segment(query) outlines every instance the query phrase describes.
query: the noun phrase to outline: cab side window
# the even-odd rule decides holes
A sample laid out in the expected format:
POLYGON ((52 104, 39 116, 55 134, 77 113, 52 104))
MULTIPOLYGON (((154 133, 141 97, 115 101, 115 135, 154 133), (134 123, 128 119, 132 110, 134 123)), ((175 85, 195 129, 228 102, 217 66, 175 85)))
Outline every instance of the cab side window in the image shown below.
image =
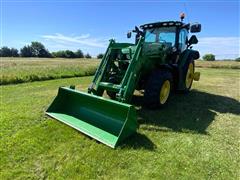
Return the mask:
POLYGON ((179 38, 179 50, 182 52, 186 49, 187 45, 187 35, 188 33, 186 29, 182 29, 181 31, 180 29, 179 38))

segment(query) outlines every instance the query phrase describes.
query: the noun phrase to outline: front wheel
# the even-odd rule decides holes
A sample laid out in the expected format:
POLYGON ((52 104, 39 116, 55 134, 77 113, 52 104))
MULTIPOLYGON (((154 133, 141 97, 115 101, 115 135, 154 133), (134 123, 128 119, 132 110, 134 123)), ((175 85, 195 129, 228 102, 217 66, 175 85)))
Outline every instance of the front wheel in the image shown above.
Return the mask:
MULTIPOLYGON (((116 92, 108 91, 106 91, 107 95, 112 99, 115 100, 116 98, 116 92)), ((108 82, 113 83, 113 84, 116 83, 116 78, 113 76, 109 78, 108 82)))
POLYGON ((160 69, 162 70, 155 70, 150 76, 148 81, 146 85, 144 96, 144 105, 149 108, 155 108, 163 106, 166 104, 169 98, 172 88, 173 79, 172 74, 171 72, 165 69, 160 69))
POLYGON ((187 63, 185 64, 183 68, 184 72, 184 80, 183 78, 185 86, 184 92, 189 92, 192 86, 193 81, 194 77, 194 73, 195 67, 194 60, 192 59, 187 63))

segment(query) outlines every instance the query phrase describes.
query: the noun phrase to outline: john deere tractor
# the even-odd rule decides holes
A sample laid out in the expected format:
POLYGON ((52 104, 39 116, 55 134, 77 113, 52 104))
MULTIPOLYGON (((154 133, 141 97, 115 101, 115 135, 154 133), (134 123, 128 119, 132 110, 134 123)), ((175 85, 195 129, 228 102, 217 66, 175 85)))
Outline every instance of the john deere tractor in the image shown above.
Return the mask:
POLYGON ((165 105, 167 102, 171 93, 176 91, 185 92, 190 91, 193 81, 200 79, 200 73, 195 72, 194 60, 199 58, 199 52, 192 49, 192 45, 199 42, 194 34, 189 39, 189 32, 196 33, 201 31, 201 25, 197 23, 191 24, 187 24, 180 21, 166 21, 144 24, 127 33, 128 39, 135 32, 135 43, 118 43, 114 40, 111 40, 102 60, 88 89, 87 93, 76 90, 74 86, 69 87, 60 87, 57 96, 46 112, 46 114, 80 131, 113 148, 127 137, 136 132, 138 127, 137 118, 135 107, 130 103, 135 90, 141 90, 144 94, 144 100, 142 105, 148 108, 157 108, 165 105), (104 91, 110 98, 103 97, 104 91))

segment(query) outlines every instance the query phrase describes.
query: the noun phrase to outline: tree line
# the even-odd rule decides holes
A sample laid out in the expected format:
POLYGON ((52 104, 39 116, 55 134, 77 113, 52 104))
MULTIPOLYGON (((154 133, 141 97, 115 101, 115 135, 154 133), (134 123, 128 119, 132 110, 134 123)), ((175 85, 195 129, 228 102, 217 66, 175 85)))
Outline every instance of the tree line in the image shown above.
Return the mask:
MULTIPOLYGON (((30 44, 31 45, 26 45, 18 51, 18 49, 14 48, 10 48, 6 46, 0 48, 0 57, 33 57, 48 58, 52 58, 56 57, 61 58, 92 58, 92 56, 88 53, 84 54, 80 49, 74 52, 70 50, 62 50, 54 52, 49 52, 42 43, 35 41, 30 44)), ((100 54, 96 57, 99 58, 99 59, 103 57, 103 54, 100 54)))
MULTIPOLYGON (((92 56, 88 53, 84 54, 80 49, 74 52, 70 50, 62 50, 54 52, 49 52, 42 43, 35 41, 30 44, 31 45, 26 45, 18 51, 16 48, 10 48, 5 46, 1 48, 0 49, 0 57, 33 57, 55 58, 53 57, 62 58, 92 58, 92 56)), ((202 58, 203 60, 208 61, 215 61, 215 55, 211 54, 205 54, 202 58)), ((105 54, 98 54, 97 57, 99 59, 103 58, 103 55, 105 54)), ((240 57, 237 58, 236 61, 240 61, 240 57)))

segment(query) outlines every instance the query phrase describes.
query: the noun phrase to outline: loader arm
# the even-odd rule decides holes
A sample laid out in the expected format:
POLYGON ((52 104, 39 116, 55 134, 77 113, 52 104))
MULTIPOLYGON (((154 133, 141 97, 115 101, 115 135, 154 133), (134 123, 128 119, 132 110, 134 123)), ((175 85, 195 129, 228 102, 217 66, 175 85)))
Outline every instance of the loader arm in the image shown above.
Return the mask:
POLYGON ((131 99, 137 83, 140 76, 140 71, 143 63, 141 58, 139 58, 142 49, 142 45, 145 37, 141 37, 138 42, 135 48, 135 50, 132 54, 131 46, 134 44, 124 43, 115 43, 115 41, 110 39, 110 43, 104 56, 95 74, 95 76, 91 84, 88 89, 88 92, 98 96, 102 96, 104 90, 108 90, 111 91, 116 92, 116 100, 120 102, 129 103, 131 99), (120 50, 127 49, 129 50, 129 54, 131 58, 129 61, 130 62, 126 71, 120 83, 119 84, 115 84, 107 82, 106 77, 106 73, 108 72, 108 68, 107 68, 111 62, 112 61, 111 56, 112 51, 117 49, 120 50))
POLYGON ((129 65, 124 77, 121 84, 120 85, 120 90, 118 94, 117 95, 117 99, 118 101, 127 103, 130 102, 139 79, 140 75, 140 71, 143 63, 141 58, 139 58, 142 48, 143 40, 144 42, 144 37, 141 37, 138 42, 135 52, 132 57, 131 62, 129 65))
POLYGON ((106 66, 109 60, 109 55, 111 51, 111 49, 112 45, 116 42, 112 39, 111 39, 108 47, 102 59, 102 60, 95 73, 94 78, 92 82, 88 88, 88 93, 94 92, 93 93, 93 94, 97 94, 98 95, 95 87, 99 82, 99 81, 101 78, 103 74, 104 69, 106 69, 106 66))

